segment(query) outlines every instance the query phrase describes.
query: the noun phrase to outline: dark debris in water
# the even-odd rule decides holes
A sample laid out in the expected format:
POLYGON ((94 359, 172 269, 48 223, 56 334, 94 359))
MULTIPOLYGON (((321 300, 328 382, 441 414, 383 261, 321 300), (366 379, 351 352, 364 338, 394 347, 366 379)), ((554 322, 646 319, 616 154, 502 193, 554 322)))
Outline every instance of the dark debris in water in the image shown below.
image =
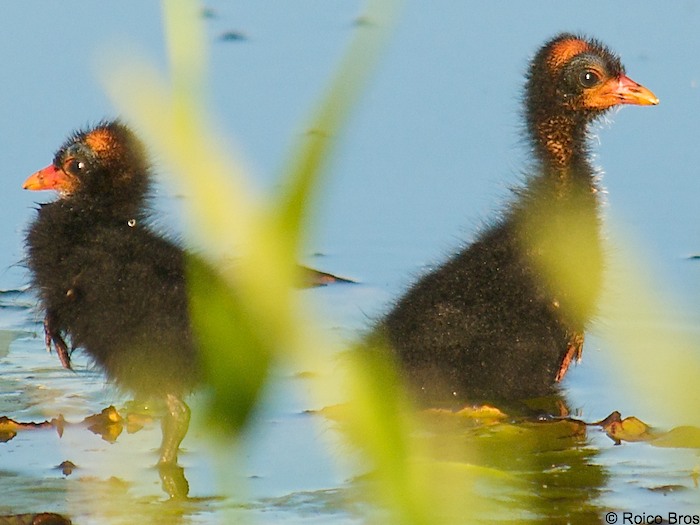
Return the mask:
MULTIPOLYGON (((142 413, 136 413, 126 412, 125 418, 121 416, 114 406, 109 406, 99 413, 88 416, 78 423, 72 423, 76 425, 82 425, 95 434, 100 435, 106 442, 114 443, 125 428, 129 434, 137 432, 153 420, 152 416, 142 413)), ((6 416, 0 416, 0 442, 7 442, 14 438, 19 431, 37 430, 50 428, 54 428, 60 437, 63 435, 64 427, 72 424, 67 422, 60 414, 58 417, 40 422, 21 422, 6 416)))
POLYGON ((59 514, 51 513, 38 513, 36 514, 20 514, 0 516, 0 525, 71 525, 71 520, 59 514))
POLYGON ((218 15, 215 9, 210 7, 203 7, 200 12, 203 19, 214 19, 218 18, 218 15))
POLYGON ((688 487, 681 485, 677 485, 665 485, 654 487, 648 489, 650 492, 661 493, 665 495, 684 490, 688 490, 688 487))
POLYGON ((74 470, 78 468, 72 461, 66 460, 59 464, 55 468, 61 471, 64 476, 68 476, 72 474, 74 470))
POLYGON ((302 282, 301 286, 306 287, 312 287, 325 286, 329 284, 357 284, 357 281, 312 268, 303 267, 301 268, 302 278, 302 282))
POLYGON ((657 447, 672 448, 685 448, 700 449, 700 428, 688 425, 675 427, 667 431, 652 427, 638 418, 633 416, 622 418, 620 412, 615 411, 602 420, 588 425, 595 426, 600 426, 617 446, 623 442, 636 442, 643 441, 657 447))
POLYGON ((324 516, 352 514, 352 510, 357 504, 347 489, 325 489, 323 490, 291 493, 280 497, 260 500, 260 507, 266 510, 291 511, 298 515, 305 516, 324 516))
POLYGON ((39 422, 27 422, 25 423, 19 422, 6 416, 0 416, 0 442, 7 442, 14 438, 19 430, 35 430, 56 427, 55 420, 39 422))
POLYGON ((239 31, 230 30, 224 32, 219 36, 218 40, 225 42, 238 42, 247 41, 248 39, 247 35, 239 31))

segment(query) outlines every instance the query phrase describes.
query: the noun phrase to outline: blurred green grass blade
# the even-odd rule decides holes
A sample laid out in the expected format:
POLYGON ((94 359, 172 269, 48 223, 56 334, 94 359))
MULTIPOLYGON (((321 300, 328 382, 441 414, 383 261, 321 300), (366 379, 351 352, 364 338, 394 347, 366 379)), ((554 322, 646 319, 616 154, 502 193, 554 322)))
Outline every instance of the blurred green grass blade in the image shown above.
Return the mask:
POLYGON ((282 227, 288 231, 290 246, 296 249, 303 241, 300 237, 305 231, 302 222, 307 214, 327 161, 331 153, 334 141, 351 115, 352 110, 381 54, 381 50, 388 38, 400 4, 399 0, 379 0, 369 2, 365 16, 356 24, 354 38, 338 68, 330 85, 316 108, 306 133, 301 139, 301 143, 294 147, 291 159, 286 166, 283 180, 285 188, 276 201, 275 205, 282 227))
POLYGON ((193 327, 201 344, 204 371, 215 395, 211 397, 213 419, 227 423, 223 427, 233 433, 243 424, 256 400, 273 355, 290 339, 295 340, 296 305, 292 297, 293 265, 281 240, 283 235, 266 213, 266 209, 248 187, 248 178, 221 139, 208 122, 203 108, 204 80, 202 76, 205 53, 203 23, 199 15, 198 2, 183 0, 163 2, 168 49, 171 62, 172 84, 162 81, 152 67, 129 58, 125 63, 112 63, 106 74, 106 88, 183 184, 191 211, 190 234, 198 236, 212 264, 206 265, 196 258, 191 259, 188 271, 193 327), (236 268, 222 262, 235 242, 238 249, 236 268))
POLYGON ((425 483, 427 479, 415 461, 418 454, 417 444, 413 437, 418 425, 410 416, 413 410, 407 402, 397 371, 386 350, 377 346, 353 347, 344 362, 349 373, 348 389, 350 398, 345 416, 341 421, 341 427, 350 440, 363 452, 372 465, 375 483, 368 495, 379 504, 392 510, 396 523, 418 525, 431 525, 430 515, 432 499, 425 483))
MULTIPOLYGON (((314 323, 310 323, 293 291, 295 255, 303 234, 303 219, 331 150, 331 140, 350 115, 350 108, 374 59, 367 54, 377 52, 383 31, 372 27, 358 31, 357 39, 367 38, 367 30, 376 31, 368 43, 356 44, 343 66, 350 70, 339 72, 313 123, 314 132, 294 156, 283 182, 286 192, 266 203, 250 191, 247 178, 217 133, 213 132, 201 107, 200 83, 191 69, 200 67, 185 48, 169 44, 173 71, 172 86, 160 79, 151 68, 131 61, 121 67, 111 65, 106 87, 186 187, 194 230, 211 255, 208 261, 222 261, 221 246, 229 246, 234 238, 237 248, 235 270, 213 262, 190 261, 189 272, 193 318, 204 349, 203 359, 214 393, 211 410, 229 432, 238 429, 255 403, 271 362, 282 352, 290 354, 302 370, 318 370, 320 379, 315 395, 322 403, 342 389, 350 400, 351 416, 344 428, 350 441, 362 450, 375 471, 381 487, 371 498, 389 509, 396 523, 431 524, 434 496, 442 488, 426 470, 414 438, 416 427, 388 354, 358 352, 342 371, 329 355, 329 345, 314 323)), ((199 32, 173 21, 167 23, 169 40, 196 38, 199 32)), ((165 3, 165 16, 192 16, 173 0, 165 3)), ((460 502, 468 501, 468 496, 460 489, 460 502)), ((198 18, 189 18, 190 24, 202 24, 198 18)))
POLYGON ((190 310, 196 338, 211 395, 210 416, 215 426, 228 433, 236 433, 243 427, 257 401, 261 390, 267 379, 273 351, 273 342, 266 337, 266 331, 250 324, 245 307, 233 288, 224 280, 220 273, 199 257, 191 255, 187 259, 187 274, 190 297, 190 310))
POLYGON ((617 231, 611 241, 608 284, 601 306, 601 330, 615 351, 611 356, 616 381, 645 401, 644 419, 651 422, 662 421, 674 424, 691 424, 700 427, 700 414, 697 409, 700 404, 700 356, 698 352, 695 326, 696 320, 688 317, 670 295, 665 292, 666 288, 645 266, 644 261, 648 260, 640 250, 632 245, 632 234, 617 231), (679 325, 678 319, 686 319, 686 325, 679 325))
POLYGON ((205 93, 204 83, 207 73, 208 56, 206 42, 205 26, 201 16, 202 8, 199 1, 189 0, 162 0, 163 19, 174 97, 174 107, 186 113, 193 108, 198 109, 203 108, 202 99, 205 93))
MULTIPOLYGON (((303 137, 283 172, 283 192, 264 202, 249 189, 247 176, 208 121, 203 106, 206 59, 205 34, 197 1, 163 0, 172 82, 164 82, 151 68, 131 61, 121 67, 111 64, 106 87, 188 189, 193 230, 212 254, 207 261, 191 256, 188 263, 192 315, 212 391, 211 408, 214 419, 226 433, 235 433, 246 421, 268 376, 271 364, 283 351, 293 358, 298 369, 317 372, 316 400, 322 403, 340 390, 349 399, 342 427, 349 441, 362 451, 377 483, 363 495, 366 499, 389 509, 392 522, 404 524, 465 523, 494 504, 492 496, 502 491, 509 502, 517 493, 545 517, 559 502, 541 499, 541 488, 562 475, 549 472, 553 464, 562 460, 560 438, 571 439, 576 445, 565 448, 577 454, 563 462, 589 474, 582 478, 585 488, 603 486, 603 471, 591 469, 584 442, 551 425, 549 438, 539 429, 529 432, 521 426, 500 424, 481 439, 465 443, 463 429, 451 436, 418 424, 389 353, 377 348, 354 349, 340 368, 315 322, 309 322, 292 290, 295 259, 306 228, 304 223, 337 136, 349 118, 354 103, 379 53, 397 2, 371 2, 368 18, 373 25, 358 28, 354 41, 312 119, 309 133, 303 137), (238 249, 235 268, 208 261, 221 261, 223 248, 234 240, 238 249), (524 464, 533 471, 525 487, 515 481, 524 464), (472 465, 488 456, 496 466, 486 470, 472 465), (473 488, 487 479, 490 493, 475 495, 473 488), (550 441, 553 451, 543 459, 539 446, 550 441), (511 466, 516 475, 506 475, 511 466), (449 516, 437 522, 435 516, 449 516)), ((667 352, 653 349, 681 346, 690 352, 692 345, 650 338, 649 332, 630 323, 629 332, 618 331, 632 343, 620 354, 627 365, 654 351, 651 368, 633 369, 628 378, 647 384, 646 395, 656 395, 681 413, 696 413, 698 368, 672 349, 667 352), (670 354, 673 373, 660 375, 670 354), (670 393, 667 385, 684 377, 670 393), (659 381, 648 386, 651 375, 659 381)), ((645 304, 652 302, 629 293, 629 302, 645 304)), ((616 304, 618 310, 630 310, 628 302, 616 304)), ((642 288, 635 281, 623 290, 642 288)), ((509 513, 510 524, 519 520, 509 513)))

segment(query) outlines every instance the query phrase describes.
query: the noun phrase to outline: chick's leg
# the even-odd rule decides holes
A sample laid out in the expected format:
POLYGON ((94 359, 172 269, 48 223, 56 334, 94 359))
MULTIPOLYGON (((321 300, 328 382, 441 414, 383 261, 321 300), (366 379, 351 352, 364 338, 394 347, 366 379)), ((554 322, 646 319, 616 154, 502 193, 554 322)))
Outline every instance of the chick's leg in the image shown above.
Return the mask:
POLYGON ((166 399, 167 413, 162 421, 162 428, 163 436, 160 454, 159 464, 176 464, 178 449, 188 430, 190 418, 190 409, 180 396, 173 394, 167 394, 166 399))

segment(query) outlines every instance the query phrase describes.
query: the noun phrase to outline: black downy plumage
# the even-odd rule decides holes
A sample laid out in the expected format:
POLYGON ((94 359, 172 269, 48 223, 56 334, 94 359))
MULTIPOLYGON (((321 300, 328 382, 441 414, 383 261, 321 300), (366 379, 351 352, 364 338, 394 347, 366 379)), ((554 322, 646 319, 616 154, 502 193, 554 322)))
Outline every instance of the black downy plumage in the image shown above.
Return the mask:
POLYGON ((658 100, 653 93, 626 77, 620 60, 598 41, 563 33, 545 44, 532 60, 527 75, 524 98, 526 130, 533 158, 525 185, 518 190, 499 221, 479 234, 473 243, 413 285, 379 324, 377 332, 397 355, 410 382, 429 400, 465 399, 494 400, 523 399, 553 393, 554 385, 563 378, 571 361, 581 356, 584 330, 594 313, 602 281, 604 254, 601 246, 597 173, 590 163, 587 136, 589 124, 618 104, 657 105, 658 100))
MULTIPOLYGON (((129 128, 118 121, 109 121, 73 134, 57 152, 51 165, 29 177, 24 184, 24 189, 37 190, 50 189, 59 192, 58 200, 42 205, 26 236, 27 262, 45 317, 46 347, 55 347, 64 366, 70 368, 70 346, 83 349, 117 386, 144 398, 164 399, 169 411, 164 419, 160 464, 176 464, 178 448, 188 429, 190 411, 183 399, 199 382, 200 369, 196 341, 191 328, 185 277, 186 253, 180 246, 150 228, 149 198, 152 175, 144 146, 129 128)), ((306 286, 347 280, 308 268, 300 268, 306 286)))

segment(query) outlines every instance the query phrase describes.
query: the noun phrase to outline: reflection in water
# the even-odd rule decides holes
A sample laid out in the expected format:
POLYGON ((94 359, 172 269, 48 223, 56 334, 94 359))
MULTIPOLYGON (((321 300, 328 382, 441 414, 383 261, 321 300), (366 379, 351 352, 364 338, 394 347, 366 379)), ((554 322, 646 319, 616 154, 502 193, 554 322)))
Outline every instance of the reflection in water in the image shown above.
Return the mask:
MULTIPOLYGON (((598 497, 604 489, 608 475, 596 459, 599 450, 589 444, 586 423, 566 417, 546 415, 564 407, 562 397, 554 396, 535 400, 529 406, 512 407, 507 414, 493 407, 467 407, 460 410, 444 409, 427 409, 420 412, 419 448, 427 455, 413 459, 425 472, 426 490, 435 491, 432 496, 437 504, 429 517, 437 523, 463 523, 467 520, 477 523, 597 523, 602 510, 598 504, 598 497)), ((377 490, 363 477, 357 482, 370 494, 377 490)))
POLYGON ((176 499, 183 500, 187 498, 189 491, 189 484, 185 476, 184 468, 175 464, 160 464, 156 467, 158 468, 163 490, 169 495, 171 499, 176 499))
MULTIPOLYGON (((221 512, 252 517, 259 513, 269 521, 270 514, 294 521, 308 514, 331 523, 357 523, 373 511, 357 488, 364 488, 372 477, 358 470, 356 481, 348 486, 336 480, 333 485, 319 484, 322 489, 298 492, 293 489, 302 485, 301 480, 288 479, 289 492, 280 491, 276 497, 263 496, 247 499, 224 489, 203 489, 201 457, 192 455, 196 440, 188 444, 187 462, 196 468, 155 469, 148 467, 155 457, 158 438, 157 418, 154 413, 142 413, 130 406, 117 419, 111 407, 79 423, 64 423, 64 437, 58 441, 56 431, 19 431, 22 441, 31 445, 24 454, 9 443, 0 446, 5 471, 0 471, 0 514, 46 509, 40 502, 64 501, 57 510, 78 523, 102 519, 106 523, 193 523, 198 515, 221 512), (59 459, 40 460, 38 472, 26 453, 52 450, 61 447, 59 459), (102 421, 104 437, 116 443, 108 446, 101 432, 97 440, 107 446, 100 449, 88 428, 102 421), (66 479, 54 465, 70 460, 78 466, 66 479), (7 460, 19 455, 23 464, 9 467, 7 460), (188 476, 196 496, 184 498, 188 493, 188 476), (136 443, 129 429, 131 419, 135 421, 136 443), (19 506, 5 509, 8 498, 19 506), (139 450, 132 450, 133 444, 148 443, 139 450), (118 433, 109 428, 113 426, 122 428, 118 433), (222 496, 201 498, 200 494, 222 496)), ((673 484, 692 488, 692 481, 679 478, 666 481, 642 468, 638 458, 648 447, 644 442, 616 447, 604 438, 592 447, 589 426, 560 417, 567 412, 562 398, 553 396, 525 406, 509 406, 505 414, 490 410, 474 411, 450 409, 421 411, 423 433, 419 436, 429 453, 415 461, 430 462, 432 475, 438 476, 434 484, 443 494, 445 522, 465 523, 465 516, 482 516, 486 522, 559 523, 597 523, 601 514, 600 495, 609 490, 608 479, 613 477, 618 485, 641 474, 654 488, 673 484), (634 475, 622 476, 618 467, 610 474, 599 457, 603 452, 606 456, 625 451, 634 475), (461 500, 473 504, 470 494, 478 494, 478 508, 448 505, 461 500)), ((274 418, 260 431, 294 437, 300 430, 286 426, 284 418, 274 418)), ((669 446, 682 446, 689 433, 682 429, 668 434, 669 446)), ((269 479, 255 479, 264 485, 278 482, 279 470, 272 468, 269 479)), ((694 494, 678 490, 669 497, 691 499, 694 494)), ((344 457, 349 453, 346 447, 333 450, 333 456, 344 457)), ((270 464, 277 464, 278 449, 271 451, 270 464)), ((625 486, 614 491, 617 495, 625 494, 625 486)), ((600 425, 622 420, 611 417, 600 425)), ((310 424, 311 418, 301 418, 310 424)))
MULTIPOLYGON (((68 422, 61 416, 40 422, 25 422, 17 421, 6 416, 0 416, 0 443, 6 443, 17 437, 18 433, 23 432, 50 429, 55 429, 60 438, 67 427, 82 427, 99 436, 108 443, 115 443, 124 430, 131 434, 142 430, 147 422, 153 423, 153 418, 145 415, 141 412, 127 412, 123 418, 112 405, 98 413, 87 417, 80 423, 72 424, 68 422)), ((157 466, 163 489, 170 499, 186 499, 189 491, 189 485, 185 476, 183 468, 176 464, 166 465, 157 466)), ((66 477, 72 475, 77 466, 73 461, 66 460, 56 467, 66 477)))
MULTIPOLYGON (((153 410, 137 402, 131 402, 124 418, 113 406, 106 408, 99 414, 87 417, 83 422, 92 433, 100 435, 103 440, 111 443, 115 442, 125 429, 130 435, 143 429, 145 425, 153 423, 153 410)), ((189 484, 185 476, 184 468, 174 463, 162 463, 157 465, 163 491, 172 499, 185 500, 189 493, 189 484)))
MULTIPOLYGON (((83 422, 91 432, 101 436, 103 440, 111 443, 115 442, 125 429, 131 434, 142 430, 146 424, 153 422, 153 418, 150 414, 151 410, 137 402, 133 402, 129 405, 132 411, 128 411, 123 418, 113 406, 105 408, 101 413, 87 417, 83 422)), ((185 476, 184 468, 174 463, 162 463, 157 466, 163 490, 171 499, 186 499, 189 492, 189 484, 185 476)))
POLYGON ((72 475, 74 471, 78 468, 72 461, 66 460, 56 467, 57 469, 61 471, 62 475, 66 477, 72 475))

